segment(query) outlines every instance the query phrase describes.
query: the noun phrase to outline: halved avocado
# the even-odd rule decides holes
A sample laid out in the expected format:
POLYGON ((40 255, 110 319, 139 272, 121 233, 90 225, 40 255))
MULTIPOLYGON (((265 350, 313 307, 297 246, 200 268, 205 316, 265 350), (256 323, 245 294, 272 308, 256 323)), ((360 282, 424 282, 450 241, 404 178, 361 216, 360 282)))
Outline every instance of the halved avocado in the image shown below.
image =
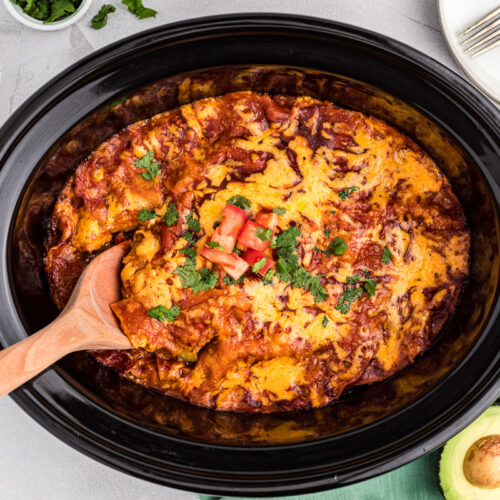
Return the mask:
POLYGON ((470 425, 446 443, 440 461, 440 483, 446 500, 500 500, 500 406, 492 406, 470 425))

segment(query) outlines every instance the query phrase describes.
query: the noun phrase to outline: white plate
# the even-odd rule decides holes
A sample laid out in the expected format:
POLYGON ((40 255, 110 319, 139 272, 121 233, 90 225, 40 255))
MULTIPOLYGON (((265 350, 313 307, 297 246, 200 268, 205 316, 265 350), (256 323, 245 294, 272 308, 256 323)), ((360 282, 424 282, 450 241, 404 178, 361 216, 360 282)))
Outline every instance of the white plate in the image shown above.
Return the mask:
POLYGON ((471 25, 495 9, 500 6, 500 0, 439 0, 439 14, 443 32, 452 53, 464 72, 478 88, 495 101, 498 106, 500 102, 500 45, 493 49, 475 58, 464 52, 459 42, 458 35, 471 25))

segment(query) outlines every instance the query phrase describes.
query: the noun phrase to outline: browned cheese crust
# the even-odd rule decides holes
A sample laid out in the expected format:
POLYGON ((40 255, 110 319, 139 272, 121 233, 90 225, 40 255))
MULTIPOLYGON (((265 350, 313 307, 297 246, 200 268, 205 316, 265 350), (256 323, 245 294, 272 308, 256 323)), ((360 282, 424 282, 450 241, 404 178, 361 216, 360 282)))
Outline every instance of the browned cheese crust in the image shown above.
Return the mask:
POLYGON ((197 101, 131 125, 106 141, 80 165, 61 192, 52 217, 45 265, 54 301, 62 308, 91 254, 134 231, 132 249, 125 259, 122 273, 123 299, 112 307, 136 349, 122 352, 102 351, 94 355, 134 381, 197 404, 220 410, 269 412, 322 406, 339 398, 345 387, 379 381, 397 372, 425 351, 455 308, 468 273, 470 240, 464 213, 448 181, 429 156, 404 135, 378 119, 307 97, 277 96, 240 92, 197 101), (319 278, 328 296, 318 303, 310 292, 275 278, 267 286, 253 274, 234 286, 223 282, 225 273, 198 254, 210 237, 228 198, 241 194, 252 201, 251 214, 281 206, 287 211, 279 217, 279 232, 295 224, 302 232, 297 240, 301 266, 319 278), (184 287, 175 271, 187 258, 179 252, 188 244, 181 234, 188 229, 186 219, 191 210, 202 226, 195 244, 197 265, 213 268, 219 278, 214 288, 196 293, 184 287), (348 289, 347 277, 367 272, 378 281, 373 297, 364 292, 344 314, 336 307, 342 294, 348 289), (144 179, 134 162, 151 150, 162 169, 155 182, 144 179), (177 320, 160 322, 146 313, 157 305, 181 307, 177 320), (345 239, 348 251, 336 257, 313 249, 325 249, 336 236, 345 239), (162 219, 171 201, 177 206, 180 220, 169 228, 162 219), (158 218, 138 223, 138 210, 155 208, 158 218), (382 263, 383 248, 391 249, 391 263, 382 263), (344 199, 338 193, 351 186, 359 188, 344 199))

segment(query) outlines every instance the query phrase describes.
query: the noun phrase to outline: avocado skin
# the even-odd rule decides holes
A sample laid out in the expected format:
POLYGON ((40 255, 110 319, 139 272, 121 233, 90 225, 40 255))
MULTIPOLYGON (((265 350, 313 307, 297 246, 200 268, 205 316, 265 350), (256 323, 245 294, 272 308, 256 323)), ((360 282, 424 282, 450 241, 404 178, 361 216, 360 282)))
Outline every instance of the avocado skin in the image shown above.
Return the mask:
POLYGON ((500 406, 493 406, 488 409, 476 420, 446 443, 441 456, 439 473, 440 483, 444 496, 446 500, 500 500, 500 488, 490 489, 486 489, 475 486, 466 479, 463 469, 463 464, 466 453, 472 444, 481 438, 488 435, 500 433, 500 406))

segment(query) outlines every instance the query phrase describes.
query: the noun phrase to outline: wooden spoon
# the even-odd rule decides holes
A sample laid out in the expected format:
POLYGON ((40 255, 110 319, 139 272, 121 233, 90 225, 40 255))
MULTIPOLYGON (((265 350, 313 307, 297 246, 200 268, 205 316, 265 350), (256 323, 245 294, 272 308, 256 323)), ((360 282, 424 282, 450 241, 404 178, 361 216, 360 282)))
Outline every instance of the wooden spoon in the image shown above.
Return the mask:
POLYGON ((100 254, 88 265, 80 277, 68 303, 59 316, 50 324, 38 332, 0 352, 0 397, 17 388, 69 353, 89 349, 132 349, 130 341, 121 331, 109 305, 120 299, 120 283, 119 276, 121 260, 131 245, 127 241, 111 248, 100 254))

